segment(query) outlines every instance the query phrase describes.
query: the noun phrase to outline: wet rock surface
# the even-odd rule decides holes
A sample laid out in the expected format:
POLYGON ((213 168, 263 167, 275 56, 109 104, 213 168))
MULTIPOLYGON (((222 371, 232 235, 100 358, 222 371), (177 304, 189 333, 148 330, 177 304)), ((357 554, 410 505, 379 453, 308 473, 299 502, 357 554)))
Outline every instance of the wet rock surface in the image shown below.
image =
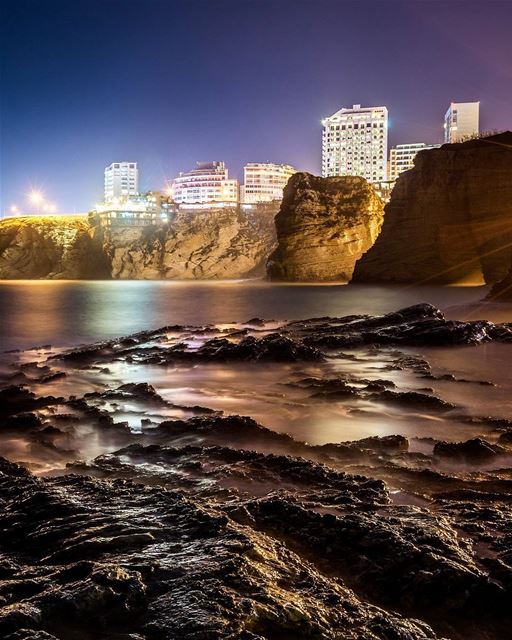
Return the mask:
POLYGON ((73 349, 11 354, 13 364, 0 370, 0 610, 0 637, 15 640, 289 639, 414 640, 418 639, 501 640, 509 634, 512 581, 512 423, 508 417, 476 414, 438 393, 437 387, 494 393, 491 381, 436 371, 425 356, 401 348, 436 345, 472 347, 510 341, 511 327, 487 322, 449 322, 431 305, 417 305, 380 317, 317 318, 280 325, 257 319, 232 327, 167 327, 73 349), (314 410, 371 421, 382 415, 397 427, 420 416, 437 428, 437 436, 413 437, 397 433, 314 443, 267 427, 260 420, 233 413, 232 379, 242 376, 249 408, 257 379, 278 372, 263 403, 287 415, 314 410), (227 399, 221 409, 209 394, 196 397, 182 387, 209 372, 217 382, 216 394, 227 399))
MULTIPOLYGON (((216 332, 210 327, 195 328, 179 327, 165 327, 158 330, 142 332, 131 336, 70 350, 53 357, 53 359, 99 363, 121 358, 140 363, 165 364, 182 361, 201 363, 225 361, 297 361, 320 360, 335 349, 368 345, 432 346, 461 345, 476 345, 488 342, 512 342, 512 325, 507 323, 497 324, 487 321, 461 321, 447 320, 439 310, 428 304, 419 304, 382 316, 350 316, 339 318, 318 318, 294 322, 281 326, 278 331, 268 331, 255 329, 256 335, 249 335, 249 329, 227 329, 213 337, 195 344, 195 338, 208 336, 216 332), (169 334, 178 331, 184 340, 169 339, 169 334)), ((423 372, 428 376, 428 368, 423 372)))

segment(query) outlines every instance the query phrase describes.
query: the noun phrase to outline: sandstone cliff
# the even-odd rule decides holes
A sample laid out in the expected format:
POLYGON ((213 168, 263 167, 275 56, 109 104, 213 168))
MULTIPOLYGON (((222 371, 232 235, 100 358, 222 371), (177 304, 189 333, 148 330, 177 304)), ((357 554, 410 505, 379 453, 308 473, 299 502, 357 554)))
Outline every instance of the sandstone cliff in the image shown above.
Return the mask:
POLYGON ((179 213, 170 225, 138 227, 121 226, 103 230, 94 217, 76 216, 33 217, 8 219, 0 222, 0 279, 31 278, 69 279, 104 278, 127 279, 230 279, 264 276, 267 257, 275 246, 274 216, 278 208, 270 205, 243 213, 236 208, 208 211, 179 213))
POLYGON ((265 272, 265 260, 275 245, 275 234, 273 222, 274 210, 244 214, 233 208, 207 211, 179 213, 169 227, 113 228, 106 233, 105 249, 110 261, 113 278, 149 279, 154 278, 177 279, 232 279, 262 276, 265 272))
POLYGON ((512 228, 512 132, 458 144, 445 145, 438 149, 421 151, 416 158, 414 168, 400 175, 387 206, 381 234, 374 245, 357 264, 354 274, 354 281, 376 282, 381 281, 418 283, 427 282, 446 284, 469 283, 473 284, 494 283, 504 278, 511 264, 512 228))
POLYGON ((85 216, 40 217, 12 218, 0 222, 0 279, 28 279, 37 278, 64 279, 110 278, 110 271, 102 247, 102 234, 99 228, 91 226, 85 216))
POLYGON ((299 281, 350 281, 356 261, 372 246, 379 232, 382 223, 383 205, 372 187, 361 177, 340 177, 322 178, 306 173, 297 173, 289 180, 279 212, 275 219, 278 242, 278 247, 268 260, 267 269, 269 277, 274 280, 299 281))

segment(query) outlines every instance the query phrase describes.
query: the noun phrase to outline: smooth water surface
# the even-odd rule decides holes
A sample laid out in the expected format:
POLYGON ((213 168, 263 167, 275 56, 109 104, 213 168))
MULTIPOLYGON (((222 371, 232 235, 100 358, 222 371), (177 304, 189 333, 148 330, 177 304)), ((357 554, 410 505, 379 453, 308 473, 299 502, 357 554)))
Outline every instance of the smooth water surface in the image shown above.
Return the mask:
MULTIPOLYGON (((438 306, 449 318, 512 321, 512 305, 483 303, 487 288, 311 285, 272 284, 260 281, 232 282, 113 281, 102 282, 15 281, 0 283, 0 351, 53 345, 40 351, 5 355, 1 359, 7 372, 10 358, 34 359, 45 358, 56 348, 97 341, 167 325, 195 325, 240 323, 256 316, 277 322, 310 317, 358 314, 381 314, 424 301, 438 306)), ((294 438, 318 444, 399 433, 419 441, 410 445, 422 447, 425 438, 462 440, 482 434, 491 439, 498 437, 480 424, 470 425, 451 415, 437 415, 367 402, 344 400, 321 403, 310 402, 288 383, 306 376, 331 377, 350 372, 359 378, 378 379, 393 357, 391 352, 360 349, 355 360, 341 358, 322 363, 241 363, 237 364, 209 363, 200 366, 170 365, 165 367, 139 366, 125 362, 111 363, 107 372, 71 370, 65 378, 33 389, 39 395, 52 394, 64 397, 117 386, 127 382, 149 382, 171 403, 189 406, 199 405, 233 414, 249 415, 275 431, 290 433, 294 438)), ((425 355, 435 371, 476 382, 458 384, 442 381, 427 381, 439 396, 457 405, 460 415, 512 417, 512 379, 510 372, 512 345, 495 343, 476 347, 419 348, 407 351, 425 355), (478 380, 493 382, 494 386, 479 385, 478 380)), ((82 426, 81 440, 72 444, 87 459, 104 451, 104 442, 99 444, 86 424, 82 426)), ((117 421, 126 421, 136 433, 145 414, 139 407, 126 405, 113 410, 117 421)), ((416 390, 428 384, 406 372, 385 372, 385 378, 392 378, 400 389, 416 390)), ((26 443, 13 437, 1 445, 12 456, 27 459, 26 443)), ((182 417, 180 411, 155 416, 148 416, 156 422, 165 417, 182 417)))
POLYGON ((418 302, 429 302, 441 308, 450 318, 487 318, 497 321, 512 321, 512 306, 480 303, 488 290, 484 287, 432 287, 344 285, 308 285, 274 284, 258 281, 191 282, 175 281, 2 281, 0 285, 0 350, 22 349, 40 345, 66 346, 96 341, 171 324, 194 324, 240 322, 256 316, 281 321, 327 315, 340 316, 351 314, 381 314, 418 302))

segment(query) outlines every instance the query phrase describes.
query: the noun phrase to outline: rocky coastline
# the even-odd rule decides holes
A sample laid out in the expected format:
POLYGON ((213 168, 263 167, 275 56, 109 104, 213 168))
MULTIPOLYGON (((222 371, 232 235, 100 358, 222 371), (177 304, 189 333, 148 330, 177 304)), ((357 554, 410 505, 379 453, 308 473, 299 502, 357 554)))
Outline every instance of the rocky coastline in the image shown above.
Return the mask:
MULTIPOLYGON (((448 321, 437 308, 423 303, 382 316, 323 317, 277 325, 257 318, 231 327, 171 326, 67 350, 48 347, 9 354, 10 366, 2 368, 0 384, 0 442, 4 456, 0 463, 0 633, 7 640, 67 640, 72 638, 122 640, 222 638, 256 640, 303 638, 502 640, 509 631, 512 580, 511 499, 512 422, 498 416, 474 414, 436 394, 430 386, 440 377, 425 357, 410 348, 479 348, 490 343, 512 344, 512 327, 508 324, 448 321), (179 391, 187 377, 211 370, 244 372, 250 382, 276 369, 284 407, 333 406, 355 415, 372 407, 411 416, 415 412, 445 425, 445 439, 412 438, 394 434, 314 445, 265 426, 252 418, 202 404, 185 403, 179 391), (473 436, 461 441, 450 436, 450 424, 465 424, 473 436), (143 381, 161 370, 163 384, 143 381), (170 371, 177 371, 178 388, 169 385, 170 371), (366 361, 364 376, 353 364, 366 361)), ((492 390, 492 381, 444 375, 445 384, 466 389, 483 385, 492 390)))
POLYGON ((506 299, 512 261, 512 131, 423 151, 416 156, 414 167, 400 175, 385 208, 373 186, 355 176, 322 178, 306 173, 295 173, 286 186, 282 203, 255 207, 250 210, 233 208, 180 212, 167 224, 142 226, 116 225, 104 228, 95 216, 64 216, 7 219, 0 223, 0 279, 33 278, 64 279, 228 279, 261 278, 289 282, 395 283, 457 285, 497 285, 492 294, 495 299, 506 299))

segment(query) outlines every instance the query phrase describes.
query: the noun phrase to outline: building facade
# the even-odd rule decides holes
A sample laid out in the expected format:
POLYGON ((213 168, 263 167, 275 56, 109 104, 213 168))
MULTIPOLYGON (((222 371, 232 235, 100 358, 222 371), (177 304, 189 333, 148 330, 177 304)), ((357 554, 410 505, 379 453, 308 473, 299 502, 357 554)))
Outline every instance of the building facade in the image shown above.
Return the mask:
POLYGON ((98 215, 101 223, 104 227, 121 226, 141 226, 165 224, 172 219, 174 212, 174 207, 171 202, 170 197, 156 191, 131 196, 115 197, 108 202, 97 204, 92 213, 98 215))
POLYGON ((419 151, 427 149, 437 148, 441 145, 429 145, 425 143, 411 143, 407 144, 400 144, 390 149, 389 173, 389 180, 395 181, 401 173, 410 169, 414 166, 414 159, 419 151))
POLYGON ((444 122, 444 139, 445 143, 454 143, 463 141, 478 136, 479 132, 479 102, 469 102, 467 103, 451 103, 445 115, 444 122))
POLYGON ((105 168, 104 175, 104 201, 107 203, 113 201, 114 198, 120 198, 137 195, 139 188, 139 176, 136 162, 116 162, 105 168))
POLYGON ((354 175, 363 177, 370 182, 381 182, 387 180, 388 130, 388 111, 386 107, 363 107, 355 104, 352 108, 343 108, 322 121, 322 173, 324 177, 335 176, 354 175))
POLYGON ((281 200, 283 195, 283 190, 291 176, 298 171, 293 166, 285 164, 265 163, 249 163, 244 166, 244 183, 241 189, 241 203, 248 204, 268 203, 281 200))
POLYGON ((171 185, 172 200, 182 208, 193 207, 207 208, 231 205, 237 205, 239 200, 239 182, 235 179, 230 179, 224 162, 197 163, 197 168, 185 173, 181 173, 173 181, 171 185))

